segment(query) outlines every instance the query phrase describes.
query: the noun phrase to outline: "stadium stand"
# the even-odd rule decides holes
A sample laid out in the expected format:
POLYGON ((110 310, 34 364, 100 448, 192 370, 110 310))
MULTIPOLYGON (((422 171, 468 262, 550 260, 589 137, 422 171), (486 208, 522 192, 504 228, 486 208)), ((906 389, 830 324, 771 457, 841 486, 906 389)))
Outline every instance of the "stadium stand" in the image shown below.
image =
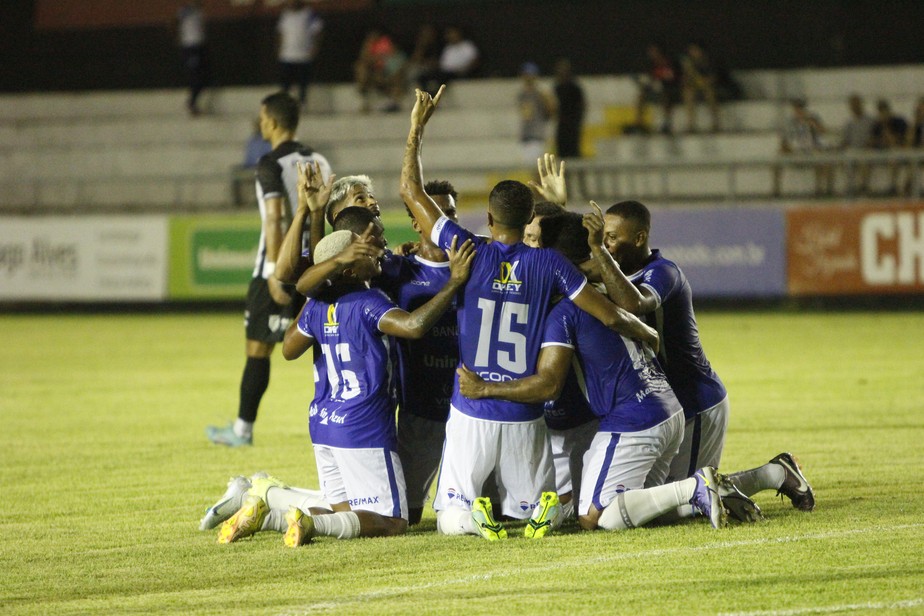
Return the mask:
MULTIPOLYGON (((211 93, 206 105, 213 113, 194 120, 176 114, 184 91, 170 90, 0 95, 0 210, 8 212, 66 211, 75 208, 105 209, 110 207, 188 211, 234 207, 230 170, 241 161, 242 145, 251 129, 254 103, 273 88, 269 86, 224 88, 211 93)), ((621 134, 637 88, 631 76, 598 76, 581 78, 589 102, 584 149, 594 156, 572 165, 583 196, 630 194, 651 199, 694 199, 730 195, 770 198, 772 186, 770 171, 778 151, 778 130, 787 114, 787 99, 805 96, 832 132, 832 143, 848 115, 846 100, 853 91, 865 96, 869 103, 880 96, 890 99, 894 110, 909 116, 924 84, 924 65, 882 67, 748 71, 736 74, 747 99, 722 105, 722 133, 667 136, 621 134)), ((517 79, 484 79, 458 82, 448 94, 439 121, 427 130, 427 176, 450 178, 463 194, 463 203, 477 204, 500 173, 528 176, 533 170, 522 169, 515 102, 517 79)), ((320 84, 315 87, 299 133, 303 140, 327 155, 338 174, 368 173, 377 181, 377 193, 396 206, 401 158, 407 122, 406 113, 360 115, 360 100, 351 84, 320 84)), ((797 158, 790 164, 806 168, 787 174, 784 198, 811 193, 811 169, 797 158)), ((683 117, 674 122, 684 129, 683 117)))

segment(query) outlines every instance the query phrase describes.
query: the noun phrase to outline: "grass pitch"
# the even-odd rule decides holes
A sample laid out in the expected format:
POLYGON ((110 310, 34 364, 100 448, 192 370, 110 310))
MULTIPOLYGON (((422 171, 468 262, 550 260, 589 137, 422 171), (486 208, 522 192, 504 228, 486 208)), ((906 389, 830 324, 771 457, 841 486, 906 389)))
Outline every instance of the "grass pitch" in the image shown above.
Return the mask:
POLYGON ((315 487, 318 483, 306 431, 312 378, 308 359, 287 363, 276 353, 252 448, 226 449, 205 442, 204 426, 235 416, 244 345, 240 315, 98 316, 0 316, 0 613, 179 613, 334 614, 357 613, 707 613, 790 614, 844 612, 924 613, 924 315, 908 313, 791 314, 701 313, 700 326, 708 355, 731 391, 732 416, 722 469, 728 472, 761 464, 782 450, 795 452, 816 490, 817 510, 805 515, 768 492, 755 496, 768 518, 766 523, 714 532, 704 521, 618 533, 578 533, 573 527, 539 542, 523 540, 512 526, 510 540, 493 544, 474 537, 438 537, 432 509, 407 537, 340 542, 324 538, 297 550, 284 549, 280 535, 265 533, 228 547, 215 544, 217 531, 197 532, 198 518, 224 490, 227 477, 265 469, 294 484, 315 487))

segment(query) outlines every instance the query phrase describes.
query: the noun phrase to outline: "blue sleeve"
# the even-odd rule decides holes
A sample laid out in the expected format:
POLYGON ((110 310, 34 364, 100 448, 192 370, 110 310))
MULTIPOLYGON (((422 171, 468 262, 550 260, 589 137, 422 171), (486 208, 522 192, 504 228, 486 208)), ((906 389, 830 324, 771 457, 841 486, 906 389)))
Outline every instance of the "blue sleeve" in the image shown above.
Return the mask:
POLYGON ((370 331, 377 332, 380 319, 388 312, 399 308, 381 289, 372 289, 366 298, 363 304, 363 317, 370 331))
POLYGON ((443 250, 447 250, 451 247, 453 236, 458 236, 457 246, 461 245, 465 240, 471 239, 476 246, 484 243, 484 240, 458 224, 443 216, 435 224, 431 233, 431 241, 443 250))
POLYGON ((658 307, 666 301, 680 288, 682 281, 679 269, 673 263, 665 262, 655 264, 644 272, 637 284, 648 288, 657 295, 658 303, 658 307))
POLYGON ((586 284, 586 277, 569 261, 556 251, 549 249, 545 249, 550 259, 549 270, 552 271, 556 282, 556 291, 570 300, 577 296, 586 284))
POLYGON ((310 325, 310 321, 313 304, 317 303, 310 298, 308 298, 298 317, 297 324, 298 330, 304 335, 308 337, 316 338, 312 332, 310 325))
POLYGON ((575 344, 574 333, 573 310, 570 310, 570 301, 563 300, 554 306, 547 318, 541 346, 563 346, 574 348, 575 344))

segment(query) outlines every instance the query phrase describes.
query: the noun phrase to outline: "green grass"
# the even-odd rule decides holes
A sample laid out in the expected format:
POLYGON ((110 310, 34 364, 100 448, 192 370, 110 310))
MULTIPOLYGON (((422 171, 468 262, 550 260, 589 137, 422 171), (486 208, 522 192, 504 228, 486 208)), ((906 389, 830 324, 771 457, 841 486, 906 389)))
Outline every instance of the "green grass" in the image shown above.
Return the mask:
POLYGON ((700 324, 707 352, 731 391, 732 415, 722 470, 730 471, 758 465, 784 449, 796 452, 817 492, 815 513, 799 513, 767 491, 755 497, 770 521, 716 532, 700 522, 617 533, 580 533, 571 528, 538 543, 516 538, 495 545, 473 537, 436 536, 432 510, 406 538, 339 541, 324 538, 298 550, 284 549, 280 535, 265 533, 228 547, 215 544, 216 532, 199 533, 196 525, 204 510, 223 492, 228 476, 266 469, 297 485, 318 485, 307 433, 307 411, 312 379, 308 360, 287 363, 276 357, 252 448, 232 450, 209 445, 203 427, 235 416, 244 342, 240 315, 100 316, 0 316, 0 611, 4 613, 397 613, 672 613, 856 611, 924 612, 924 314, 900 313, 800 314, 702 313, 700 324))

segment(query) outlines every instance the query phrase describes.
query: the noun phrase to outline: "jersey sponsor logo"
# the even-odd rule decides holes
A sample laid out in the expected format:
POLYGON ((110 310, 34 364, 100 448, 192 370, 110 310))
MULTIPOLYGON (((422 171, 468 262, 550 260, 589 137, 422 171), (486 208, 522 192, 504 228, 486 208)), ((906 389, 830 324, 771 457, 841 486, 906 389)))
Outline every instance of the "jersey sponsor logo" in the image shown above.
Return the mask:
POLYGON ((428 287, 431 285, 430 281, 420 280, 411 280, 409 285, 418 286, 428 287))
POLYGON ((423 365, 428 368, 446 369, 455 368, 458 362, 457 357, 448 355, 438 356, 427 354, 423 355, 423 365))
POLYGON ((519 501, 519 506, 522 511, 526 511, 535 508, 536 504, 534 503, 530 503, 526 501, 519 501))
POLYGON ((348 413, 338 414, 336 410, 332 410, 329 414, 325 408, 320 411, 321 420, 319 424, 324 425, 331 425, 329 424, 343 425, 347 417, 348 413))
POLYGON ((458 326, 454 323, 453 325, 439 326, 435 326, 427 333, 431 337, 452 337, 454 338, 458 336, 458 326))
POLYGON ((519 260, 512 263, 506 261, 501 263, 499 276, 493 280, 492 286, 492 290, 497 291, 503 291, 519 293, 523 282, 517 276, 516 270, 519 264, 519 260))
POLYGON ((496 372, 486 371, 481 371, 476 373, 485 381, 498 382, 510 381, 514 380, 512 376, 496 372))
POLYGON ((451 501, 455 500, 465 504, 471 507, 472 501, 459 492, 453 488, 449 488, 447 492, 447 498, 451 501))
POLYGON ((328 307, 327 314, 327 321, 323 324, 324 333, 328 335, 337 335, 339 331, 339 324, 336 317, 336 304, 332 304, 328 307))
POLYGON ((362 497, 351 499, 348 501, 351 508, 361 507, 367 505, 380 504, 380 496, 375 496, 373 497, 362 497))

